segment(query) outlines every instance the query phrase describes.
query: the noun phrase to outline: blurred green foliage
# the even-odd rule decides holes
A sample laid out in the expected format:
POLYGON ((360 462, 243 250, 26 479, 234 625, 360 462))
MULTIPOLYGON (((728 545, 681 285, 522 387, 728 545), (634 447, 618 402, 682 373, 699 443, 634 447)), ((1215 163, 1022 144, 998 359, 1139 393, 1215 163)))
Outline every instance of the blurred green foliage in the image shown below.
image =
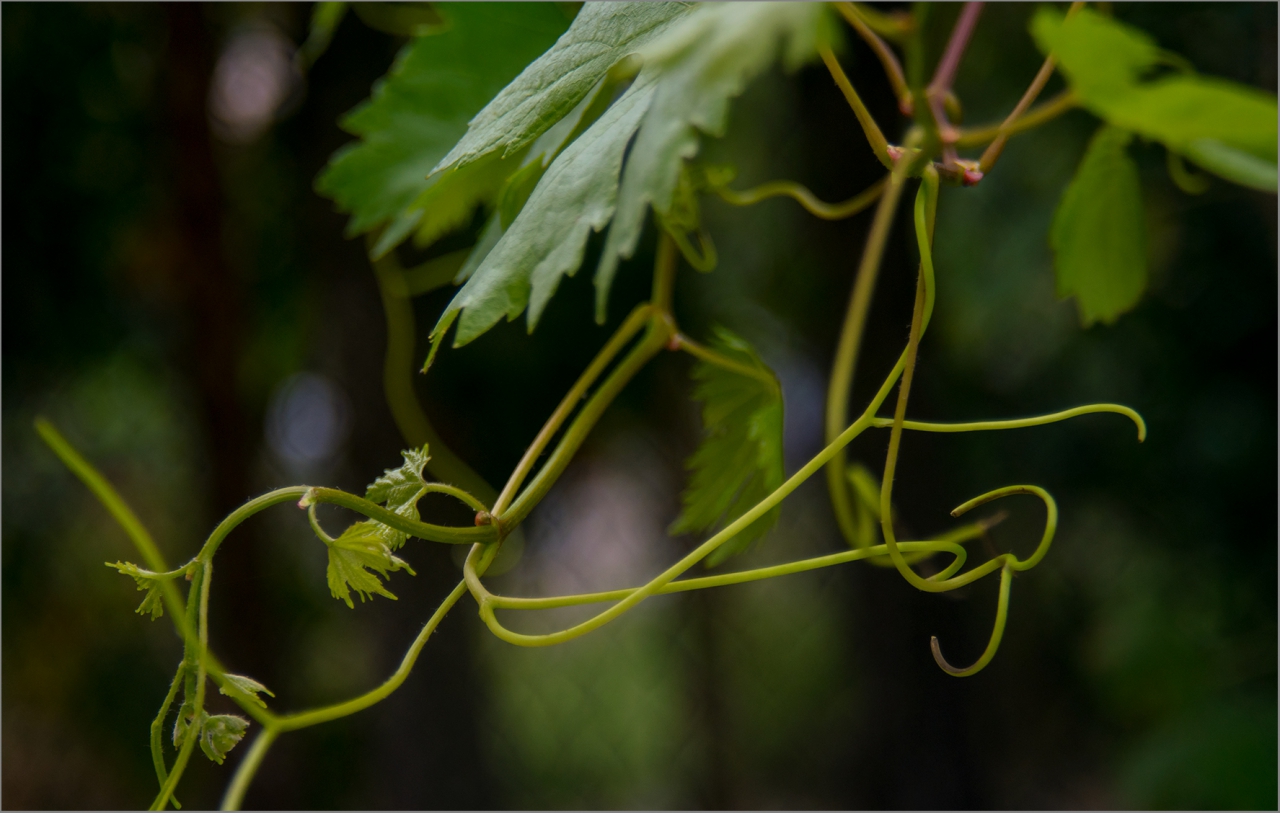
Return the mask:
MULTIPOLYGON (((936 633, 961 662, 982 650, 995 588, 978 584, 954 600, 918 594, 893 573, 854 567, 657 601, 602 632, 553 650, 520 650, 492 639, 465 604, 443 624, 406 686, 385 703, 352 718, 282 738, 245 802, 252 807, 1095 807, 1272 808, 1276 805, 1276 197, 1213 180, 1205 195, 1187 196, 1168 177, 1162 147, 1136 140, 1128 149, 1142 182, 1150 291, 1112 325, 1080 329, 1073 303, 1056 300, 1048 236, 1056 205, 1098 123, 1079 110, 1014 141, 978 188, 944 190, 938 214, 936 330, 923 344, 911 411, 923 420, 1030 414, 1097 399, 1135 406, 1151 426, 1143 446, 1105 416, 1015 433, 906 438, 895 497, 906 527, 921 533, 947 528, 945 510, 986 489, 1018 480, 1044 484, 1062 506, 1061 533, 1046 564, 1020 580, 1000 657, 980 677, 959 682, 937 671, 925 644, 936 633)), ((5 5, 3 23, 5 318, 3 380, 3 804, 18 808, 137 807, 154 789, 145 733, 181 649, 170 628, 134 614, 135 586, 101 564, 131 555, 122 531, 37 440, 30 421, 45 413, 115 482, 176 564, 238 502, 272 487, 307 481, 357 490, 398 459, 401 442, 382 397, 383 314, 362 243, 343 241, 344 219, 311 190, 316 173, 348 138, 336 122, 365 98, 405 42, 347 14, 274 123, 248 144, 223 142, 207 127, 207 84, 238 34, 268 27, 295 44, 307 37, 307 6, 5 5), (289 457, 267 430, 300 371, 329 381, 345 426, 333 454, 314 460, 289 457)), ((229 540, 214 588, 213 645, 230 668, 270 685, 286 710, 336 699, 381 681, 458 574, 448 552, 413 543, 400 551, 419 576, 396 575, 399 600, 347 607, 328 595, 324 553, 300 513, 278 508, 229 540)), ((690 540, 665 535, 700 427, 686 360, 664 358, 624 392, 563 482, 531 518, 525 558, 495 585, 522 594, 619 586, 687 551, 690 540)), ((752 342, 783 384, 788 470, 819 448, 826 370, 868 218, 818 223, 786 199, 739 210, 708 199, 703 213, 722 257, 716 273, 678 277, 675 308, 692 336, 722 323, 752 342)), ((418 388, 438 429, 485 477, 500 481, 613 325, 594 325, 595 292, 584 278, 566 280, 535 334, 504 323, 461 350, 444 350, 418 388)), ((763 74, 730 107, 726 136, 703 144, 708 159, 737 165, 742 186, 789 177, 840 201, 880 175, 843 99, 821 68, 763 74)), ((1275 92, 1276 7, 1262 4, 1115 5, 1115 13, 1207 73, 1275 92)), ((1001 119, 1042 59, 1028 31, 1033 6, 993 4, 984 12, 956 84, 969 123, 1001 119)), ((915 282, 911 232, 900 223, 892 237, 853 403, 900 352, 915 282)), ((805 487, 786 505, 767 548, 746 552, 744 566, 836 550, 840 543, 823 489, 805 487)), ((897 104, 872 53, 853 41, 843 60, 891 141, 897 104)), ((612 319, 647 295, 652 240, 644 238, 613 284, 612 319)), ((230 772, 199 759, 179 793, 188 808, 214 805, 230 772)), ((996 548, 1021 550, 1037 534, 1033 512, 1018 512, 991 533, 996 548)), ((452 295, 443 290, 414 303, 422 336, 452 295)), ((939 53, 956 11, 943 6, 930 21, 931 50, 939 53)), ((426 497, 422 513, 457 522, 469 516, 445 498, 426 497)), ((883 434, 857 442, 851 457, 878 466, 883 434)), ((480 219, 430 253, 469 246, 480 219)))

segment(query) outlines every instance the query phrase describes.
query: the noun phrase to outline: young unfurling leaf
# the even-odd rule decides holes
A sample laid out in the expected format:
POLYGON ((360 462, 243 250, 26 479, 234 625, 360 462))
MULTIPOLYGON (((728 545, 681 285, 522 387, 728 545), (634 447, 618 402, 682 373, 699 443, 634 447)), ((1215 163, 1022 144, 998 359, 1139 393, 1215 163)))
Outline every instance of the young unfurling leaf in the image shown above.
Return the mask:
POLYGON ((203 725, 199 743, 202 750, 209 759, 218 764, 222 764, 226 756, 243 738, 249 724, 245 718, 235 715, 215 715, 206 718, 203 725))
MULTIPOLYGON (((429 459, 428 448, 425 444, 421 450, 411 449, 403 452, 404 464, 396 469, 389 469, 367 488, 365 498, 376 503, 384 503, 388 510, 415 521, 420 518, 416 503, 426 492, 426 484, 421 473, 429 459)), ((371 520, 360 524, 373 526, 389 550, 397 550, 408 540, 408 534, 381 523, 371 520)))
MULTIPOLYGON (((274 693, 257 681, 249 677, 227 673, 223 675, 224 679, 236 689, 252 698, 260 706, 266 709, 266 702, 257 696, 262 692, 274 698, 274 693)), ((228 691, 226 687, 220 687, 220 693, 230 697, 234 697, 233 692, 228 691)))
POLYGON ((132 577, 137 585, 137 589, 146 591, 143 601, 135 611, 140 614, 145 615, 150 614, 152 621, 160 618, 164 612, 162 595, 160 589, 160 581, 157 577, 159 574, 143 569, 131 563, 119 561, 113 563, 104 563, 109 567, 116 569, 122 574, 132 577))
POLYGON ((384 588, 381 581, 369 568, 386 579, 391 572, 403 569, 415 576, 414 572, 408 564, 391 553, 382 531, 387 527, 370 519, 352 525, 339 537, 326 543, 329 555, 327 581, 333 596, 346 602, 349 607, 354 608, 349 591, 353 588, 363 601, 377 594, 395 600, 395 596, 384 588))
MULTIPOLYGON (((701 404, 706 437, 685 465, 693 474, 682 498, 684 509, 670 529, 672 533, 702 532, 728 525, 780 486, 783 480, 783 402, 777 379, 747 342, 721 327, 712 346, 741 370, 699 360, 692 373, 698 384, 693 395, 701 404)), ((710 567, 743 550, 772 527, 779 515, 775 507, 709 556, 706 561, 710 567)))

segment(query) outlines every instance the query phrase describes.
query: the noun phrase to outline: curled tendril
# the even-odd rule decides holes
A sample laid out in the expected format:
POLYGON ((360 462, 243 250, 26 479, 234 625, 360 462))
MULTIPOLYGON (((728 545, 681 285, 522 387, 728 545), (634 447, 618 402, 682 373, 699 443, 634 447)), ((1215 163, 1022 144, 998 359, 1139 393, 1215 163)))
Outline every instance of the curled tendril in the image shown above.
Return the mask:
POLYGON ((879 199, 887 183, 887 176, 845 202, 829 203, 820 199, 806 187, 798 183, 784 180, 769 182, 747 190, 733 190, 722 185, 710 187, 712 191, 724 201, 735 206, 748 206, 773 197, 790 197, 815 216, 825 220, 839 220, 854 216, 879 199))
POLYGON ((718 255, 709 233, 700 225, 696 228, 695 233, 699 248, 694 247, 689 238, 689 234, 683 229, 663 221, 668 233, 689 265, 699 272, 707 273, 713 270, 718 263, 718 255))
POLYGON ((973 675, 985 668, 995 656, 1002 638, 1007 619, 1012 569, 1007 565, 1001 569, 1000 590, 994 627, 988 644, 980 658, 968 668, 958 668, 951 665, 942 654, 937 636, 932 636, 930 642, 932 654, 938 666, 947 673, 959 677, 965 677, 973 675))
POLYGON ((996 616, 991 636, 984 652, 972 666, 962 669, 952 666, 943 656, 936 636, 931 636, 931 650, 938 665, 949 674, 960 677, 970 676, 980 671, 990 663, 999 647, 1007 620, 1011 579, 1013 572, 1029 570, 1039 563, 1047 553, 1056 532, 1058 513, 1056 503, 1049 493, 1038 486, 1018 485, 994 490, 966 502, 952 511, 952 516, 958 517, 978 506, 1003 497, 1018 494, 1027 494, 1039 497, 1046 505, 1046 521, 1041 540, 1032 555, 1025 560, 1019 560, 1013 553, 1006 553, 955 579, 938 580, 947 590, 963 586, 996 569, 1000 569, 1001 575, 996 616))

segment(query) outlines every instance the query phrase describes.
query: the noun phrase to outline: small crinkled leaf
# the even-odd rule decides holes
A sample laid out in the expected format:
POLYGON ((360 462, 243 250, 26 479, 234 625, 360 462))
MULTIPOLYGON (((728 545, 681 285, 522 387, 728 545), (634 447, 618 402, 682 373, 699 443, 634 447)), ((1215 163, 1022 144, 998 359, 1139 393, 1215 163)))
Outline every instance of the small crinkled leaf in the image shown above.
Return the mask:
MULTIPOLYGON (((249 677, 227 673, 222 676, 226 681, 241 692, 249 696, 261 707, 266 708, 266 702, 257 696, 262 692, 272 697, 276 696, 261 683, 249 677)), ((220 693, 230 697, 234 696, 232 692, 227 691, 226 687, 219 687, 220 693)))
POLYGON ((1092 138, 1086 153, 1059 204, 1049 235, 1054 254, 1058 297, 1076 296, 1082 325, 1087 326, 1098 320, 1109 324, 1137 303, 1146 285, 1147 273, 1143 208, 1137 168, 1125 150, 1133 134, 1106 125, 1092 138))
POLYGON ((649 206, 664 217, 671 212, 683 163, 697 155, 700 134, 718 137, 724 134, 730 100, 743 92, 748 81, 782 57, 785 66, 792 69, 816 57, 818 45, 830 38, 826 3, 704 3, 639 52, 645 72, 656 75, 654 96, 626 160, 616 211, 595 277, 597 321, 604 322, 608 294, 619 260, 633 257, 649 206))
POLYGON ((690 9, 683 3, 602 2, 585 4, 569 28, 553 47, 522 71, 518 77, 493 98, 471 122, 464 137, 444 157, 432 173, 445 173, 489 155, 509 156, 542 135, 577 106, 616 64, 638 49, 690 9))
POLYGON ((221 765, 229 752, 242 740, 249 725, 249 721, 237 715, 216 715, 207 717, 201 730, 200 747, 210 760, 221 765))
MULTIPOLYGON (((453 180, 449 187, 431 198, 436 210, 424 225, 424 210, 415 204, 435 182, 427 179, 432 168, 456 141, 466 133, 468 121, 528 64, 551 45, 569 23, 563 11, 550 3, 460 3, 438 7, 448 26, 441 33, 416 39, 404 47, 387 76, 376 85, 371 98, 342 119, 343 128, 362 139, 339 150, 316 181, 317 190, 334 199, 340 210, 353 213, 347 232, 353 236, 392 224, 399 240, 415 231, 447 230, 468 217, 475 206, 495 195, 501 180, 492 167, 453 180)), ((383 253, 390 248, 384 239, 378 247, 383 253)))
POLYGON ((413 569, 405 562, 392 554, 381 531, 387 527, 371 519, 352 524, 339 538, 327 543, 329 558, 326 576, 332 595, 354 608, 349 590, 355 590, 363 601, 377 594, 394 600, 396 597, 384 588, 380 579, 371 569, 384 578, 391 572, 403 569, 415 576, 413 569))
POLYGON ((1154 42, 1145 33, 1085 8, 1069 20, 1053 9, 1044 8, 1033 19, 1032 32, 1043 51, 1052 51, 1083 105, 1108 123, 1164 144, 1169 149, 1234 182, 1269 191, 1276 189, 1277 143, 1277 104, 1275 95, 1219 78, 1185 74, 1143 81, 1141 75, 1156 65, 1160 56, 1154 42))
POLYGON ((198 719, 194 719, 194 703, 189 700, 182 704, 176 719, 172 735, 172 741, 175 749, 180 748, 189 732, 193 730, 202 730, 203 723, 208 717, 207 713, 202 711, 198 719))
MULTIPOLYGON (((749 374, 699 360, 693 368, 693 378, 698 382, 693 396, 701 403, 705 436, 700 446, 685 464, 692 477, 682 497, 683 511, 670 528, 671 533, 704 532, 725 527, 777 489, 783 483, 783 406, 780 387, 775 377, 747 342, 725 329, 719 327, 712 346, 722 354, 755 373, 749 374)), ((779 512, 776 506, 710 555, 706 561, 708 568, 743 550, 777 523, 779 512)))
POLYGON ((159 574, 143 569, 132 563, 118 561, 114 563, 104 563, 109 567, 114 568, 122 574, 127 575, 134 579, 138 590, 145 590, 146 594, 143 600, 135 612, 144 615, 149 614, 153 621, 161 617, 164 612, 163 599, 160 587, 160 580, 155 577, 159 574))
MULTIPOLYGON (((416 503, 426 492, 426 483, 421 473, 429 460, 428 447, 425 443, 421 450, 413 449, 403 451, 404 463, 398 468, 385 470, 383 475, 367 488, 365 498, 376 503, 385 504, 387 510, 416 521, 420 518, 416 503)), ((385 544, 392 550, 397 550, 408 540, 408 534, 376 521, 368 520, 376 527, 385 544)))

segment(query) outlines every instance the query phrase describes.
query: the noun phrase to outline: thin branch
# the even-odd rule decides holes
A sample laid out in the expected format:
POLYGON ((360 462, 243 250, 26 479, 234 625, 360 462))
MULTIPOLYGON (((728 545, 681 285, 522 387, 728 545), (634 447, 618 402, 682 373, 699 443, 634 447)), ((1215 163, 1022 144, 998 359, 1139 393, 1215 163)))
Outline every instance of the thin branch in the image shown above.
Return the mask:
POLYGON ((1006 122, 969 129, 962 129, 955 145, 960 148, 981 146, 994 140, 1002 134, 1009 137, 1037 127, 1076 107, 1079 99, 1072 90, 1066 90, 1051 99, 1035 107, 1010 124, 1006 122))
POLYGON ((822 58, 838 87, 840 88, 854 112, 875 155, 891 171, 894 165, 888 150, 888 144, 880 129, 860 98, 835 56, 829 48, 823 47, 819 49, 822 58))
POLYGON ((836 4, 837 9, 870 47, 880 60, 885 69, 894 92, 897 97, 900 111, 906 116, 911 116, 913 111, 913 100, 901 64, 887 43, 872 30, 852 2, 840 2, 836 4))
MULTIPOLYGON (((990 171, 1000 156, 1010 135, 1013 127, 1042 91, 1056 67, 1056 59, 1051 53, 1045 60, 1040 69, 1018 103, 1002 125, 994 140, 988 147, 979 161, 979 169, 984 173, 990 171)), ((1067 13, 1068 18, 1074 16, 1085 3, 1078 0, 1072 4, 1067 13)))
POLYGON ((925 96, 937 126, 939 139, 943 146, 943 164, 949 167, 955 163, 956 159, 954 144, 959 134, 949 121, 945 107, 946 96, 951 90, 959 65, 977 22, 983 3, 979 2, 967 2, 961 12, 952 31, 947 47, 935 71, 934 77, 925 91, 925 96))
POLYGON ((882 178, 864 191, 845 201, 838 203, 830 203, 820 200, 806 187, 792 181, 777 181, 766 183, 754 188, 740 191, 716 186, 711 190, 731 206, 749 206, 769 198, 783 196, 790 197, 812 214, 824 220, 840 220, 856 215, 878 199, 885 189, 887 178, 882 178))

